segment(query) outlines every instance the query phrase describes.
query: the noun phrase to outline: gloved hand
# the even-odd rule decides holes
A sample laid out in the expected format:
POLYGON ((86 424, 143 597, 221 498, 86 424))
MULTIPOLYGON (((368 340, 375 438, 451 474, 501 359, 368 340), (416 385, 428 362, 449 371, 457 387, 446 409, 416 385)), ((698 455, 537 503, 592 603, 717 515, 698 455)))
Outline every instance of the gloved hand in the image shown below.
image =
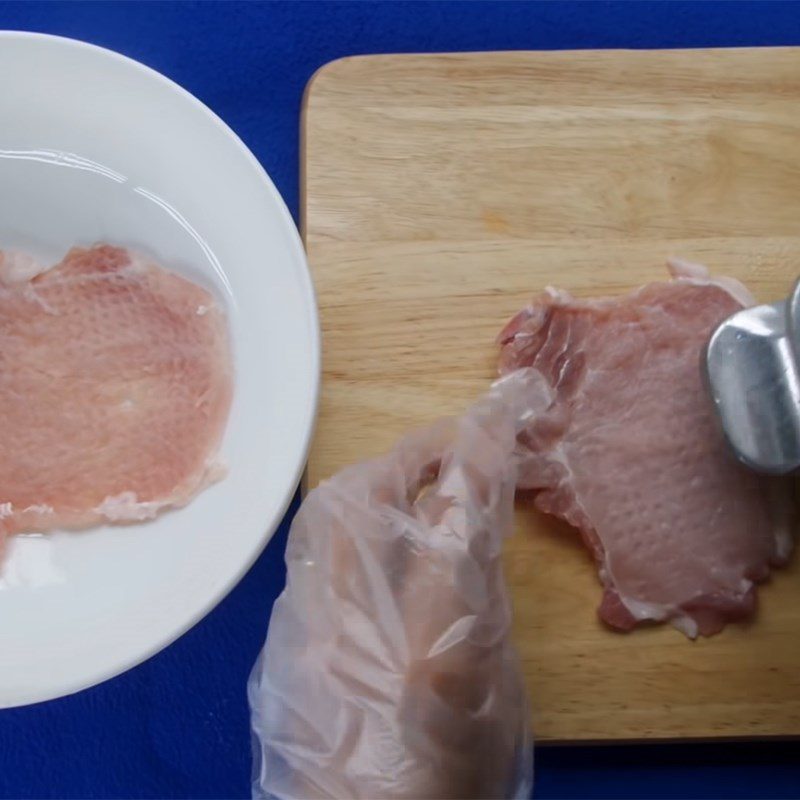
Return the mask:
POLYGON ((248 688, 256 750, 253 796, 258 798, 425 799, 528 798, 532 780, 532 751, 528 709, 520 669, 509 637, 510 609, 501 566, 501 543, 511 529, 518 459, 515 455, 516 435, 531 415, 530 398, 549 394, 534 370, 522 370, 497 382, 488 394, 459 419, 443 421, 406 437, 387 455, 343 470, 308 494, 292 525, 287 551, 288 585, 273 609, 267 641, 252 674, 248 688))

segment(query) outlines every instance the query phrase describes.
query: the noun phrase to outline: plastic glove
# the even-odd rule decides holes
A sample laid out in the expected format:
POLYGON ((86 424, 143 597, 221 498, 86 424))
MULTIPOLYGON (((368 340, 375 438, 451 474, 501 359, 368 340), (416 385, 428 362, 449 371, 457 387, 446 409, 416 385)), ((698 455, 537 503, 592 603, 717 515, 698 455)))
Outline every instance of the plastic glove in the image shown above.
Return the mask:
POLYGON ((501 543, 511 529, 518 460, 514 453, 517 433, 531 417, 530 397, 543 395, 542 377, 533 370, 522 370, 497 382, 488 395, 458 420, 446 420, 404 438, 388 455, 341 471, 308 494, 292 525, 287 550, 288 584, 273 609, 267 641, 248 683, 255 745, 254 798, 455 799, 529 797, 532 778, 532 751, 528 709, 520 669, 509 637, 510 609, 501 566, 501 543))

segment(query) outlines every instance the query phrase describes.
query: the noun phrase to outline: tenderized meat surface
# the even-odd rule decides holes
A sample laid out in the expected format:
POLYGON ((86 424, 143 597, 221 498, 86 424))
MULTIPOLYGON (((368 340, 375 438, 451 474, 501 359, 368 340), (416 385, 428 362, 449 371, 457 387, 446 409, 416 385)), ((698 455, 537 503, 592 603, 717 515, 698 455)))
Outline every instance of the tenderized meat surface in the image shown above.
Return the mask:
POLYGON ((677 261, 672 266, 674 281, 651 284, 623 298, 583 301, 551 289, 511 320, 501 333, 500 373, 532 365, 546 376, 552 391, 549 410, 527 432, 528 464, 520 486, 537 490, 535 505, 579 528, 598 565, 604 592, 598 613, 611 626, 627 630, 643 620, 669 620, 689 637, 714 634, 729 621, 749 616, 755 605, 755 583, 767 577, 770 566, 782 564, 790 554, 792 506, 787 484, 752 474, 729 455, 701 377, 701 352, 714 326, 751 299, 742 285, 728 279, 712 280, 701 267, 677 261))
POLYGON ((231 398, 232 370, 225 316, 206 290, 124 249, 106 246, 71 250, 61 264, 44 272, 30 257, 0 252, 0 516, 8 533, 82 527, 105 521, 130 521, 148 519, 165 507, 183 505, 215 477, 214 456, 225 426, 231 398))

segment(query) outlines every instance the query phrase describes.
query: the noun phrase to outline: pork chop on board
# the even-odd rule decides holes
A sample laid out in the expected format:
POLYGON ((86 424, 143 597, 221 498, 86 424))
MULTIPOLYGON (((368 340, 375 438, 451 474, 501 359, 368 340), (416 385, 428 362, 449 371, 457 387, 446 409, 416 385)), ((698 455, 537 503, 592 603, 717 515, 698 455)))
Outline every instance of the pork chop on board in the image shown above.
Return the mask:
POLYGON ((533 365, 547 377, 552 395, 549 408, 526 432, 527 465, 519 485, 536 491, 536 507, 576 526, 597 561, 603 592, 598 614, 612 627, 627 630, 646 620, 667 620, 691 638, 718 632, 729 621, 749 617, 756 601, 755 584, 768 576, 771 566, 783 564, 791 553, 793 508, 788 482, 759 476, 739 464, 728 451, 702 378, 700 365, 703 349, 715 325, 753 300, 743 285, 728 278, 712 279, 704 268, 683 261, 672 261, 672 281, 650 284, 624 297, 580 301, 552 288, 515 316, 500 333, 500 373, 533 365))

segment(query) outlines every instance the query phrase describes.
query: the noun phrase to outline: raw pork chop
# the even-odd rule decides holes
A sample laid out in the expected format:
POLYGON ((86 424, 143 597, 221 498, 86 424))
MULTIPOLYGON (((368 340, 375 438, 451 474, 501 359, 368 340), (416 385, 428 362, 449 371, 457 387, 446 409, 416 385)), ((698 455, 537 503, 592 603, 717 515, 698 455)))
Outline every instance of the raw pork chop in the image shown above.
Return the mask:
POLYGON ((206 290, 126 250, 105 245, 71 251, 60 265, 45 271, 27 256, 0 252, 0 514, 8 532, 43 531, 58 527, 77 528, 104 521, 131 521, 149 518, 165 507, 183 505, 215 476, 214 454, 223 432, 231 397, 232 373, 225 316, 206 290))
POLYGON ((791 551, 791 505, 787 485, 752 474, 729 456, 701 378, 700 356, 714 326, 752 300, 743 285, 729 279, 712 280, 703 268, 683 262, 671 263, 674 281, 651 284, 621 298, 587 301, 574 300, 568 293, 551 290, 512 319, 501 333, 500 373, 533 365, 547 377, 552 393, 549 411, 537 421, 524 438, 531 454, 521 487, 537 490, 536 506, 577 526, 598 563, 604 594, 598 613, 609 625, 626 630, 644 620, 669 620, 689 637, 717 633, 727 622, 751 614, 755 601, 754 583, 767 577, 770 565, 783 564, 791 551))

